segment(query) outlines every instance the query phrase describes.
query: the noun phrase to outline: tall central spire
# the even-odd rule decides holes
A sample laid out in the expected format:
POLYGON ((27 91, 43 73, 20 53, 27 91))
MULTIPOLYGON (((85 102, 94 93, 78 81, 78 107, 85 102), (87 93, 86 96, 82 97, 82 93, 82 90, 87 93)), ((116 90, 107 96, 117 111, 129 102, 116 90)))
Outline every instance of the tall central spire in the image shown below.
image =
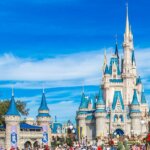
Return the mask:
POLYGON ((129 20, 128 13, 128 2, 126 5, 126 22, 125 35, 127 38, 129 36, 130 30, 129 20))

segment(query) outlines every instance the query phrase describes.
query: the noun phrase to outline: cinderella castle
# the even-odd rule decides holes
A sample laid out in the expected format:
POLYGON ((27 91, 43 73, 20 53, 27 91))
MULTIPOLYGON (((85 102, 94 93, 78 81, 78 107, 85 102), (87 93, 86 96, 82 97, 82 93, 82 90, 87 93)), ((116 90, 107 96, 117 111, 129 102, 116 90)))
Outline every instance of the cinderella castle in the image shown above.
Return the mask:
POLYGON ((142 82, 140 77, 137 72, 137 68, 135 58, 135 53, 133 41, 133 36, 130 25, 128 15, 128 7, 127 5, 126 16, 126 23, 124 36, 123 47, 123 58, 119 59, 118 47, 116 43, 115 53, 111 55, 110 62, 108 65, 106 55, 104 61, 104 66, 102 80, 99 90, 99 94, 92 100, 86 96, 84 92, 82 94, 81 103, 77 112, 76 117, 77 126, 79 139, 85 138, 85 136, 88 140, 92 140, 98 137, 103 137, 111 135, 116 136, 120 136, 125 135, 129 136, 136 135, 144 135, 148 132, 149 114, 149 109, 144 93, 142 82))

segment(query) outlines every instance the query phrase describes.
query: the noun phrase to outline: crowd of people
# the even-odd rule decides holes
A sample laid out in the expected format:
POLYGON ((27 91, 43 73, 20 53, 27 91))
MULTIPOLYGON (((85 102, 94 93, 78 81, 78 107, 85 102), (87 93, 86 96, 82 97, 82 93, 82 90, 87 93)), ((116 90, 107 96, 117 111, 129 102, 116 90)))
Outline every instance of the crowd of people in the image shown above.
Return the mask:
POLYGON ((52 148, 52 150, 150 150, 150 149, 148 149, 146 148, 146 144, 136 145, 137 144, 129 145, 128 148, 124 147, 124 144, 123 146, 115 145, 109 146, 111 145, 100 145, 102 146, 98 145, 100 146, 94 145, 87 145, 89 146, 81 145, 74 145, 71 147, 70 147, 65 144, 61 146, 62 145, 60 145, 55 148, 52 148))

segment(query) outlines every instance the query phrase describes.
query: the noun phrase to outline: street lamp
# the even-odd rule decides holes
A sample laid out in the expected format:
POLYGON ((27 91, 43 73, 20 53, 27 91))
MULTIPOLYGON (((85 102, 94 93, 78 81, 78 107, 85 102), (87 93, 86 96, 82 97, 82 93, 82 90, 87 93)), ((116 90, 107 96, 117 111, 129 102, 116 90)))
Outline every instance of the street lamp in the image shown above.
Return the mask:
POLYGON ((134 136, 134 130, 132 128, 131 132, 131 136, 134 136))
POLYGON ((117 134, 115 131, 114 133, 115 137, 117 134))
POLYGON ((143 120, 141 120, 141 135, 142 133, 142 128, 145 123, 145 121, 143 120))

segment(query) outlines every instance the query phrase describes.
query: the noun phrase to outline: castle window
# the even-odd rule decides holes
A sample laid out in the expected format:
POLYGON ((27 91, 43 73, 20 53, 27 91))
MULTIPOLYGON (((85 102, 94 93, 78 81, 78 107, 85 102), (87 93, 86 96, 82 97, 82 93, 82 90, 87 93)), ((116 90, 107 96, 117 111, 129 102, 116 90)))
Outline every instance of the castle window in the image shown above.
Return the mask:
POLYGON ((114 117, 114 122, 117 122, 118 120, 118 115, 115 114, 114 117))
POLYGON ((116 69, 113 69, 113 72, 116 72, 116 69))
POLYGON ((123 115, 120 115, 119 118, 120 121, 123 122, 124 122, 124 120, 123 115))
POLYGON ((114 76, 112 77, 116 79, 116 75, 112 75, 114 76))

